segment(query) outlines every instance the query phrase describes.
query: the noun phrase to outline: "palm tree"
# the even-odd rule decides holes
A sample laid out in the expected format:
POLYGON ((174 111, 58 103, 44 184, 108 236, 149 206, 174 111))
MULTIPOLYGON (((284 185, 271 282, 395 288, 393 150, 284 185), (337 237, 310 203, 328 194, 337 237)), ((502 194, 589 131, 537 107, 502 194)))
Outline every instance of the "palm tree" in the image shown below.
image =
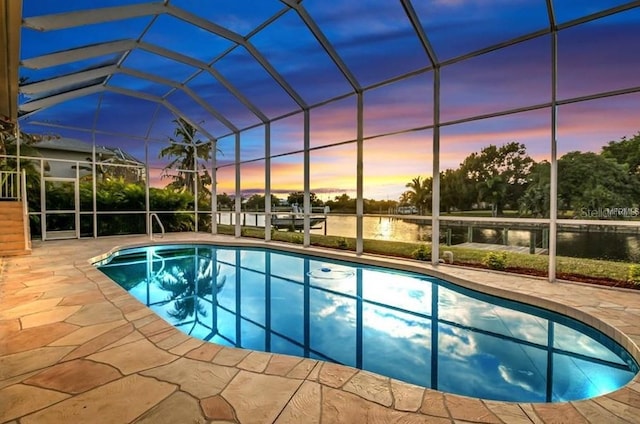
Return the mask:
POLYGON ((418 209, 419 215, 430 209, 432 192, 432 178, 425 178, 423 181, 419 175, 418 177, 412 179, 411 182, 407 183, 405 187, 410 189, 410 190, 402 194, 407 201, 418 209))
POLYGON ((203 193, 210 194, 210 190, 206 186, 211 184, 212 180, 210 175, 205 165, 201 163, 197 163, 199 158, 208 163, 212 158, 213 151, 212 143, 200 141, 196 139, 197 129, 183 118, 179 118, 173 121, 176 125, 174 132, 174 137, 169 137, 170 145, 160 151, 159 156, 161 158, 167 157, 173 159, 163 170, 162 178, 170 178, 173 180, 167 187, 179 191, 186 191, 192 194, 196 193, 196 184, 199 193, 203 193), (173 175, 168 174, 170 170, 177 170, 177 174, 173 175))
POLYGON ((222 289, 226 280, 226 276, 220 276, 220 263, 214 271, 213 261, 209 258, 195 257, 197 269, 194 269, 193 264, 186 260, 159 273, 155 278, 160 288, 168 293, 168 300, 175 301, 173 310, 168 312, 169 316, 181 322, 190 317, 207 316, 207 308, 201 303, 200 299, 212 294, 214 283, 217 291, 222 289))
POLYGON ((479 192, 478 202, 486 201, 490 203, 492 207, 492 216, 495 217, 502 214, 503 205, 507 192, 507 184, 505 183, 500 175, 494 175, 485 180, 478 183, 478 194, 479 192))

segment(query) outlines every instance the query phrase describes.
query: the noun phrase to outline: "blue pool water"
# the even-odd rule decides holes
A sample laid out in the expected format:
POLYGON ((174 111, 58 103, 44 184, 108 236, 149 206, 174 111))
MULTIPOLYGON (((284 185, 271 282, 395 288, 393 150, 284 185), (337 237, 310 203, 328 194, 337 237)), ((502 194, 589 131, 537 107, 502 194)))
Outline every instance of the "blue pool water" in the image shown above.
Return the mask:
POLYGON ((458 394, 487 399, 524 402, 557 402, 589 398, 613 391, 629 382, 638 371, 638 366, 626 351, 605 335, 575 320, 538 308, 472 291, 430 276, 265 249, 225 247, 208 245, 170 245, 121 250, 97 265, 101 270, 170 323, 194 337, 224 345, 308 357, 352 366, 418 385, 458 394))

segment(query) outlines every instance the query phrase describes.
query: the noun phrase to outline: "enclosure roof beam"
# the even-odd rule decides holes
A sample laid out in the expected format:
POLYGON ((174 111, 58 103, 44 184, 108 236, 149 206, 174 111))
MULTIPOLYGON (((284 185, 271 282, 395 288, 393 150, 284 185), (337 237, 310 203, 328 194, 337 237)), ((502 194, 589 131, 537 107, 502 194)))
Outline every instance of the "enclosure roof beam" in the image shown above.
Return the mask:
POLYGON ((47 31, 64 29, 74 27, 101 23, 138 17, 160 14, 164 12, 164 7, 163 2, 155 2, 153 3, 147 3, 92 9, 30 17, 24 19, 23 26, 27 28, 39 31, 47 31))
POLYGON ((31 95, 43 92, 55 90, 62 87, 74 84, 78 82, 85 81, 107 76, 117 71, 117 65, 110 65, 92 69, 75 73, 27 84, 20 86, 20 92, 26 94, 31 94, 31 95))
POLYGON ((74 90, 27 102, 20 105, 20 112, 33 112, 40 109, 52 106, 56 104, 76 98, 98 93, 104 90, 104 86, 101 84, 96 84, 94 85, 74 90))
POLYGON ((237 127, 212 106, 199 96, 191 89, 185 85, 178 82, 140 71, 128 68, 122 67, 117 72, 131 76, 147 80, 172 87, 176 89, 181 90, 199 104, 213 116, 217 119, 233 132, 240 131, 237 127))
POLYGON ((64 50, 28 59, 22 60, 22 66, 32 69, 41 69, 91 58, 117 53, 122 53, 136 48, 136 41, 131 39, 125 39, 85 46, 79 48, 64 50))
POLYGON ((347 80, 355 92, 361 92, 362 88, 357 79, 346 64, 339 55, 331 43, 324 34, 315 21, 309 14, 304 7, 300 5, 300 0, 280 0, 285 4, 295 10, 308 28, 347 80))

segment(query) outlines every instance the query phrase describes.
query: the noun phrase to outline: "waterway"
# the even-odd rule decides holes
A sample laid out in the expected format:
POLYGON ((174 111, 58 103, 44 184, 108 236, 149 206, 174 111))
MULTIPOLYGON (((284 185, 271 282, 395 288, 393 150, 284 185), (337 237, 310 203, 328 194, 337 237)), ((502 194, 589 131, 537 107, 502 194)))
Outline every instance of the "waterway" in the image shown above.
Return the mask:
MULTIPOLYGON (((634 229, 627 232, 602 231, 594 228, 590 231, 578 231, 564 228, 560 226, 557 237, 557 254, 561 256, 615 260, 629 262, 640 262, 640 229, 634 229)), ((449 241, 453 245, 469 242, 497 244, 505 244, 511 246, 530 246, 532 239, 537 248, 548 248, 545 244, 547 237, 541 226, 535 230, 524 230, 511 228, 507 231, 501 228, 483 228, 475 225, 471 230, 465 226, 451 226, 450 236, 448 236, 446 222, 441 222, 440 243, 445 244, 449 241)), ((431 225, 412 220, 389 217, 364 216, 363 221, 363 237, 367 239, 397 241, 431 241, 431 225)), ((356 220, 355 216, 329 214, 323 227, 312 229, 311 233, 347 237, 356 237, 356 220)), ((264 226, 264 216, 246 213, 245 225, 264 226)), ((225 224, 234 223, 229 214, 222 213, 220 223, 225 224)))

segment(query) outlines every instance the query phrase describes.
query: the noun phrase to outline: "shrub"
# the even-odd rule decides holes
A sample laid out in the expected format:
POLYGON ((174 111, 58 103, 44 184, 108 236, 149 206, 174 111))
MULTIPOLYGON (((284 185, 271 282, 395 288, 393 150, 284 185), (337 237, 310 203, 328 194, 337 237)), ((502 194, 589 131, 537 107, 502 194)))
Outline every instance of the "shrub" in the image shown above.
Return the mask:
POLYGON ((343 237, 336 239, 336 246, 341 249, 348 249, 349 246, 348 243, 347 239, 343 237))
POLYGON ((633 264, 629 266, 628 275, 628 280, 637 286, 640 286, 640 265, 638 264, 633 264))
POLYGON ((484 257, 482 261, 483 264, 490 269, 497 270, 505 270, 506 268, 507 256, 505 252, 488 252, 484 257))
POLYGON ((425 244, 421 244, 418 248, 413 251, 412 254, 413 258, 418 260, 425 261, 429 261, 431 258, 431 248, 430 246, 425 244))

